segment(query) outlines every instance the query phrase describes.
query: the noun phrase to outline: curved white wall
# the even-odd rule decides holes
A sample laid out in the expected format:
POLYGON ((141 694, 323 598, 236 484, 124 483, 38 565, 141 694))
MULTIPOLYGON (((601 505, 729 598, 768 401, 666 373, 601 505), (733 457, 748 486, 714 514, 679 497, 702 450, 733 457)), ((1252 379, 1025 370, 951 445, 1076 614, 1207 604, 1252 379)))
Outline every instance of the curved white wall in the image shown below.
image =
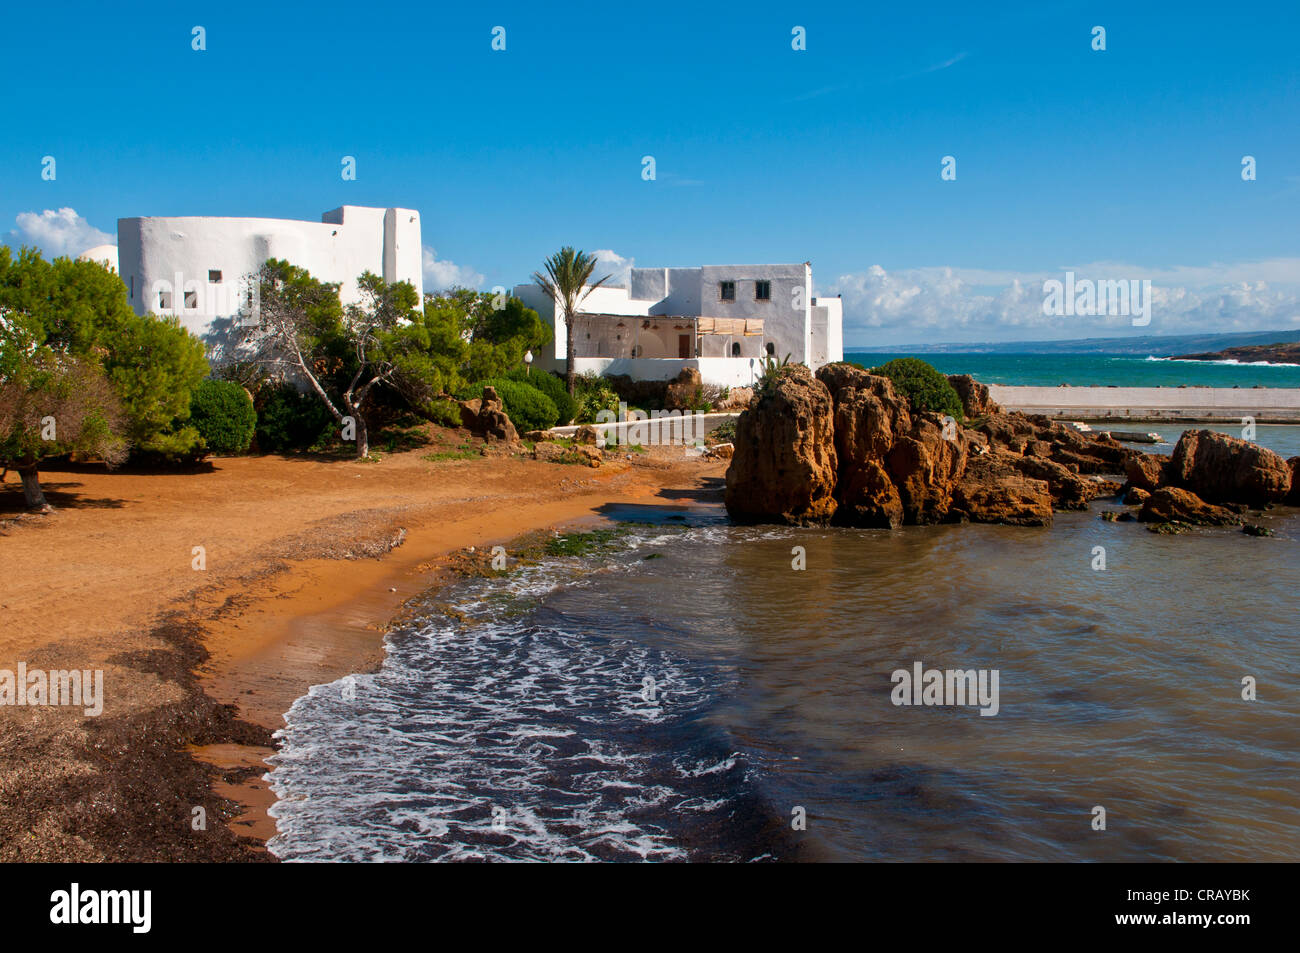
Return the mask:
POLYGON ((149 217, 118 219, 119 269, 135 311, 176 314, 186 327, 201 337, 209 336, 214 321, 234 317, 238 312, 240 280, 255 274, 268 257, 281 258, 308 270, 318 280, 340 284, 340 299, 346 304, 358 301, 357 278, 368 270, 391 282, 409 281, 423 300, 419 212, 406 209, 345 206, 323 214, 321 222, 256 218, 188 217, 149 217), (175 286, 169 309, 160 304, 158 290, 175 286), (183 290, 191 293, 193 307, 187 307, 183 290), (208 280, 213 271, 221 272, 220 282, 208 280))

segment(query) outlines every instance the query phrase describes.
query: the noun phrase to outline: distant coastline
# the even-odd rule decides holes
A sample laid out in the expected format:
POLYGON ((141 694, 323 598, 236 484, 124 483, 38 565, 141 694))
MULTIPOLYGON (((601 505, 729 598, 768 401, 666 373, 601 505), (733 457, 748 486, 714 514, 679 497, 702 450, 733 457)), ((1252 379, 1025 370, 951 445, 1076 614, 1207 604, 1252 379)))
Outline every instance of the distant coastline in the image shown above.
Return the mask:
POLYGON ((1230 347, 1218 351, 1186 354, 1175 356, 1170 360, 1217 362, 1243 364, 1267 364, 1295 366, 1300 367, 1300 343, 1289 343, 1279 342, 1274 344, 1230 347))

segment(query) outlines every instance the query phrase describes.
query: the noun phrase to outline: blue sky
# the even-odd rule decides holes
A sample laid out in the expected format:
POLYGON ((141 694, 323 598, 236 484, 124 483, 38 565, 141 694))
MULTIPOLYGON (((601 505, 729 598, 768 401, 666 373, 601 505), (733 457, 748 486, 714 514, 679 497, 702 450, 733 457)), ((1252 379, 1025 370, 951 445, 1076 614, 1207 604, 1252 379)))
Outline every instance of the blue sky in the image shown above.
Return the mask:
POLYGON ((141 215, 241 215, 313 219, 339 204, 416 207, 422 214, 430 280, 513 286, 563 243, 603 252, 612 266, 812 261, 818 293, 844 295, 847 344, 1075 337, 1124 333, 1127 318, 1043 316, 1041 283, 1068 270, 1097 279, 1152 279, 1155 318, 1142 334, 1300 326, 1300 56, 1300 5, 1151 3, 857 4, 692 3, 552 4, 315 3, 174 3, 9 5, 0 48, 10 80, 0 164, 0 236, 74 254, 99 231, 114 236, 117 218, 141 215), (341 156, 357 157, 357 181, 340 179, 341 156), (57 157, 57 180, 41 180, 41 157, 57 157), (957 179, 940 180, 941 157, 956 157, 957 179), (1256 157, 1257 180, 1242 181, 1242 156, 1256 157), (192 26, 206 28, 206 51, 191 50, 192 26), (506 51, 491 50, 492 27, 506 27, 506 51), (792 27, 806 28, 807 50, 791 49, 792 27), (657 179, 641 179, 643 155, 655 156, 657 179), (1106 28, 1106 50, 1091 49, 1095 25, 1106 28))

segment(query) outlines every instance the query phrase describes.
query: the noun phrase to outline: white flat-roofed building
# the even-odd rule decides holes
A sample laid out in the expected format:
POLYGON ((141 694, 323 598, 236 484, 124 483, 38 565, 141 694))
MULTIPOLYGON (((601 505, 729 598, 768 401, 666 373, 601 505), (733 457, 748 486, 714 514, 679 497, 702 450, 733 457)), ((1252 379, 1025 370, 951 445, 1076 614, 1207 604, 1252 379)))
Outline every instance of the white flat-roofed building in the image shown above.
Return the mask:
MULTIPOLYGON (((802 363, 813 369, 843 359, 841 299, 812 297, 811 264, 789 265, 725 265, 688 268, 632 268, 625 287, 600 286, 583 300, 575 320, 576 371, 628 375, 635 379, 664 380, 675 378, 684 367, 697 367, 704 382, 724 386, 747 386, 762 373, 762 363, 767 356, 802 363)), ((566 361, 566 327, 553 301, 536 284, 517 285, 513 293, 555 327, 554 349, 543 366, 562 372, 566 361)))
POLYGON ((409 281, 423 300, 420 213, 410 209, 343 206, 323 214, 320 222, 264 218, 190 217, 143 217, 118 219, 118 266, 136 313, 175 314, 186 328, 216 347, 225 325, 246 307, 250 280, 269 258, 282 259, 307 270, 319 281, 340 284, 340 299, 345 305, 359 300, 357 278, 367 270, 390 282, 409 281))

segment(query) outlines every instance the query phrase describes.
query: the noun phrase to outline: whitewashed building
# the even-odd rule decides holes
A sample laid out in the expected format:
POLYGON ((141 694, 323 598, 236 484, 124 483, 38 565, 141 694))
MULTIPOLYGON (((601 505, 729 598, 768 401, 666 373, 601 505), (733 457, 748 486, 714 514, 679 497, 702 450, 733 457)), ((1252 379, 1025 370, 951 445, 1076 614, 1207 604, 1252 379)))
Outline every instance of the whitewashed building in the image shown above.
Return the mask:
POLYGON ((367 270, 390 282, 409 281, 423 300, 421 229, 419 213, 411 209, 344 206, 322 214, 320 222, 261 218, 191 217, 146 217, 118 219, 118 271, 127 288, 130 302, 137 313, 175 314, 184 326, 219 349, 222 330, 247 306, 250 280, 268 258, 282 259, 307 270, 319 281, 339 284, 343 304, 359 301, 357 278, 367 270))
MULTIPOLYGON (((632 268, 626 287, 598 286, 583 301, 575 321, 576 371, 654 380, 673 379, 684 367, 697 367, 704 382, 724 386, 747 386, 762 373, 762 361, 769 356, 806 364, 812 369, 843 359, 841 299, 812 297, 811 263, 789 265, 728 265, 687 268, 632 268)), ((539 365, 562 373, 566 362, 566 326, 549 296, 535 284, 517 285, 513 293, 555 328, 554 348, 539 365)))

